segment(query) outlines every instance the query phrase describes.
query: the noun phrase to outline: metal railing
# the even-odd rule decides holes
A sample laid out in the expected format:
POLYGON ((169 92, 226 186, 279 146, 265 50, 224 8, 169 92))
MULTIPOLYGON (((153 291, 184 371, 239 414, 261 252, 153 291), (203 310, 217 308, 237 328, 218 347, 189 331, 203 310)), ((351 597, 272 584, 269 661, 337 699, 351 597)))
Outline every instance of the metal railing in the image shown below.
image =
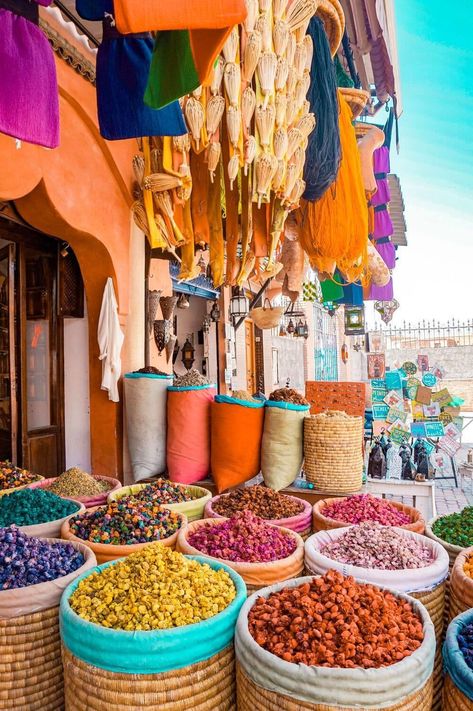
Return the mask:
POLYGON ((415 324, 403 322, 402 326, 396 326, 385 328, 377 327, 371 332, 375 335, 381 335, 385 350, 403 349, 442 348, 447 348, 473 345, 473 320, 468 319, 463 321, 453 318, 445 323, 441 323, 435 320, 429 321, 424 320, 415 324))

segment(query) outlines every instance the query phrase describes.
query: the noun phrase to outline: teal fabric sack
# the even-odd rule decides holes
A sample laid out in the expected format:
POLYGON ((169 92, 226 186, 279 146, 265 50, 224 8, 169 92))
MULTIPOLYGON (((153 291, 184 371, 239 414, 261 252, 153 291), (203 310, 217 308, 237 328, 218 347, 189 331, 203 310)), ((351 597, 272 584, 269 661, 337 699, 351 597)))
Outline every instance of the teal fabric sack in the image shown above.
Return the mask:
POLYGON ((119 561, 113 561, 96 567, 79 577, 65 589, 60 606, 60 629, 62 642, 73 655, 86 663, 108 671, 126 674, 155 674, 183 668, 208 659, 232 644, 236 622, 241 607, 247 596, 246 586, 242 578, 234 571, 223 563, 199 556, 185 556, 206 564, 216 570, 225 569, 231 577, 236 587, 236 597, 224 611, 213 617, 200 623, 166 630, 148 631, 136 631, 112 630, 87 621, 78 616, 69 606, 69 599, 82 579, 111 565, 115 565, 119 561))
POLYGON ((455 685, 469 700, 473 702, 473 670, 469 668, 464 659, 458 643, 458 635, 464 627, 473 622, 473 610, 471 609, 453 619, 448 628, 445 642, 443 648, 443 655, 444 665, 446 670, 452 679, 455 685))
POLYGON ((229 396, 225 395, 217 395, 215 398, 215 402, 220 403, 224 403, 234 405, 239 405, 245 407, 258 409, 265 406, 265 401, 249 401, 243 400, 229 396))
POLYGON ((310 405, 301 405, 293 403, 281 401, 276 401, 268 400, 265 402, 265 406, 268 407, 276 408, 301 412, 306 412, 310 410, 310 405))

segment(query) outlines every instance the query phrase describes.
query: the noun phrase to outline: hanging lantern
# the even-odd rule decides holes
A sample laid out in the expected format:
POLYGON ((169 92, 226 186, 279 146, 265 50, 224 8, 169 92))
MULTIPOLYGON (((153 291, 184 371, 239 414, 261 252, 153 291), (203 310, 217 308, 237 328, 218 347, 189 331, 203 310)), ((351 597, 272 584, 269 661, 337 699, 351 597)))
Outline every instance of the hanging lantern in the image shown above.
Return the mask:
POLYGON ((184 309, 185 309, 189 308, 190 304, 189 299, 187 295, 183 293, 181 293, 178 299, 177 304, 177 308, 184 309))
POLYGON ((217 301, 214 301, 210 312, 210 318, 212 322, 217 323, 220 319, 221 314, 220 311, 219 305, 217 301))
POLYGON ((295 335, 298 337, 304 337, 304 322, 300 318, 296 326, 295 331, 295 335))
POLYGON ((202 275, 206 275, 207 267, 207 265, 203 257, 203 256, 202 252, 201 255, 197 263, 198 268, 199 267, 201 276, 202 275))
POLYGON ((309 331, 307 321, 304 324, 304 332, 303 336, 305 340, 307 340, 309 336, 309 331))
POLYGON ((190 370, 195 360, 194 355, 195 357, 195 349, 190 341, 188 336, 182 348, 182 362, 184 366, 187 370, 190 370))
POLYGON ((348 361, 349 355, 348 346, 345 344, 343 344, 341 348, 341 355, 342 361, 345 365, 348 361))
POLYGON ((365 335, 365 323, 364 306, 359 307, 345 307, 345 316, 344 321, 345 331, 345 335, 365 335))
POLYGON ((209 316, 206 316, 203 321, 202 327, 202 331, 207 334, 208 334, 210 330, 211 320, 209 316))
POLYGON ((279 336, 282 337, 286 336, 287 334, 287 332, 284 323, 281 323, 279 332, 279 336))
POLYGON ((376 311, 380 314, 381 318, 385 324, 388 324, 392 319, 395 312, 400 306, 399 302, 395 299, 388 301, 376 301, 374 307, 376 311))
POLYGON ((234 289, 233 295, 230 301, 230 316, 234 322, 238 320, 247 316, 249 311, 249 305, 247 297, 241 289, 237 287, 238 288, 234 289))
POLYGON ((290 334, 294 334, 295 330, 295 327, 293 322, 292 319, 290 319, 287 328, 287 333, 290 334))

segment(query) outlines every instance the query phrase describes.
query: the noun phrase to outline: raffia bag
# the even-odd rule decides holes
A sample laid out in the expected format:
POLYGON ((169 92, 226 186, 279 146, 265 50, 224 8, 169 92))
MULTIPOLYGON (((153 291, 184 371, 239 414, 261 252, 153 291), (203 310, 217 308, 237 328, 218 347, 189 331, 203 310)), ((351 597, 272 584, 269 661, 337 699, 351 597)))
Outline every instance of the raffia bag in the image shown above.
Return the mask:
POLYGON ((269 299, 265 299, 265 303, 263 307, 257 307, 250 310, 249 316, 257 327, 263 330, 270 329, 277 327, 284 313, 284 307, 273 307, 269 299))
POLYGON ((363 444, 363 418, 350 416, 340 411, 330 411, 325 413, 310 416, 304 419, 304 451, 306 479, 320 491, 325 491, 336 494, 352 493, 359 490, 362 484, 363 462, 362 448, 363 444))
POLYGON ((69 605, 69 599, 80 581, 68 587, 63 596, 60 611, 66 704, 67 711, 131 711, 137 709, 158 711, 235 711, 235 684, 233 639, 236 620, 242 604, 246 597, 246 589, 243 581, 235 572, 221 563, 198 556, 199 562, 206 563, 215 569, 225 569, 235 584, 236 596, 227 608, 213 617, 196 624, 162 630, 138 631, 115 630, 91 623, 79 617, 69 605))
MULTIPOLYGON (((59 627, 59 605, 62 593, 74 579, 95 566, 96 560, 91 550, 84 545, 73 543, 74 547, 84 555, 84 564, 71 574, 58 579, 18 589, 0 591, 0 709, 7 711, 60 711, 64 708, 64 688, 59 627)), ((44 539, 52 543, 61 543, 56 539, 44 539)))
POLYGON ((258 645, 248 630, 248 615, 258 596, 268 598, 271 593, 289 587, 297 587, 312 578, 300 578, 269 587, 249 597, 241 609, 235 633, 235 648, 237 664, 237 711, 368 711, 431 711, 433 688, 432 675, 435 652, 435 632, 427 611, 417 600, 395 591, 391 591, 393 595, 408 600, 422 619, 424 628, 424 639, 421 645, 413 654, 396 664, 379 669, 310 667, 283 661, 258 645))
MULTIPOLYGON (((278 527, 297 542, 297 549, 286 558, 269 562, 235 562, 227 560, 221 560, 224 564, 236 571, 242 578, 246 584, 248 595, 269 585, 300 576, 304 566, 304 541, 298 534, 289 529, 278 527)), ((220 560, 206 555, 191 545, 188 541, 190 535, 203 526, 214 526, 229 519, 221 518, 219 519, 206 519, 189 524, 187 528, 179 533, 176 549, 186 555, 194 555, 208 557, 212 560, 220 560)))

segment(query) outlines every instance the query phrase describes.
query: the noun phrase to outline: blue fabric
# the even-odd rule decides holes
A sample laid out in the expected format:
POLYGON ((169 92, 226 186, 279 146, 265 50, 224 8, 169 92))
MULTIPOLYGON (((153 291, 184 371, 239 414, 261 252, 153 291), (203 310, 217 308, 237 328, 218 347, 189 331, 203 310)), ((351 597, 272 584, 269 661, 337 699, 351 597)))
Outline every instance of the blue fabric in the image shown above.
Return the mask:
POLYGON ((69 599, 83 578, 118 563, 118 561, 112 561, 94 568, 81 575, 68 586, 62 595, 60 607, 60 628, 62 641, 70 652, 86 663, 109 671, 128 674, 156 674, 178 669, 203 661, 218 653, 231 644, 239 611, 247 597, 246 585, 241 577, 233 570, 223 563, 199 556, 185 556, 206 564, 216 570, 223 568, 231 576, 236 588, 236 597, 224 611, 205 621, 191 625, 164 630, 138 631, 112 630, 87 621, 78 616, 69 606, 69 599))
POLYGON ((337 300, 337 303, 342 304, 356 306, 363 306, 363 290, 361 284, 354 284, 350 284, 342 287, 343 289, 343 297, 337 300))
MULTIPOLYGON (((116 140, 134 138, 145 136, 174 136, 186 134, 187 130, 179 103, 174 102, 160 110, 152 109, 145 104, 143 99, 149 74, 154 43, 151 34, 120 36, 114 27, 110 30, 112 36, 107 36, 108 30, 104 22, 104 38, 98 50, 96 71, 97 102, 100 134, 108 140, 116 140)), ((111 14, 113 9, 111 0, 76 0, 77 12, 86 20, 103 20, 106 13, 111 14)))
POLYGON ((173 379, 174 375, 160 375, 149 373, 127 373, 124 377, 128 379, 138 379, 142 378, 159 379, 173 379))
POLYGON ((255 401, 251 402, 228 396, 224 395, 217 395, 215 398, 215 402, 220 403, 224 403, 228 404, 237 405, 250 408, 259 408, 264 407, 264 401, 255 401))
POLYGON ((453 619, 448 628, 445 642, 443 648, 443 659, 446 670, 454 682, 456 686, 469 700, 473 701, 473 672, 466 663, 458 644, 458 635, 465 626, 473 622, 473 610, 471 609, 453 619))
POLYGON ((265 404, 267 408, 268 407, 296 411, 307 411, 310 409, 310 405, 303 405, 286 402, 267 400, 265 404))
POLYGON ((206 384, 208 385, 196 386, 188 386, 184 387, 174 386, 168 386, 167 390, 169 391, 178 392, 183 392, 195 390, 204 390, 213 388, 217 388, 215 384, 206 384))

